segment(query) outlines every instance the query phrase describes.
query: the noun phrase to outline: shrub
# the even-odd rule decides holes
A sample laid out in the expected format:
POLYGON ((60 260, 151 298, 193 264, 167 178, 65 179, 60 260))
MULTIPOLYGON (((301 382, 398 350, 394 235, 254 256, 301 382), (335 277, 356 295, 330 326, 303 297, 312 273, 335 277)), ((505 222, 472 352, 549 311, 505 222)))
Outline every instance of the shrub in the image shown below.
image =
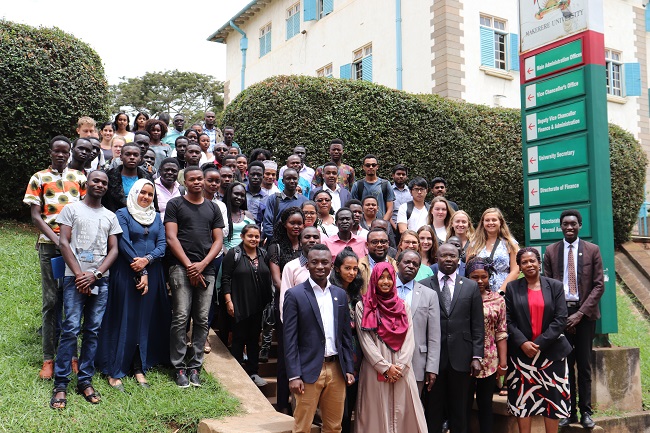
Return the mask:
MULTIPOLYGON (((495 108, 448 100, 435 95, 412 95, 367 82, 297 76, 278 76, 253 85, 241 93, 226 108, 222 122, 236 127, 236 141, 248 151, 259 146, 271 150, 278 162, 283 163, 297 144, 307 148, 309 162, 314 166, 328 160, 328 146, 331 138, 342 138, 346 144, 344 160, 361 173, 361 158, 368 153, 376 154, 380 164, 380 175, 389 179, 392 166, 400 162, 410 168, 409 176, 421 175, 428 179, 442 175, 448 182, 448 196, 469 213, 476 222, 486 207, 496 206, 501 209, 517 239, 524 241, 521 134, 520 110, 495 108)), ((633 192, 616 188, 614 196, 614 222, 617 242, 627 237, 642 201, 645 166, 644 155, 637 142, 618 128, 612 142, 612 174, 616 182, 631 188, 633 192), (621 183, 616 176, 626 177, 621 183), (623 156, 621 147, 628 151, 623 156)))
POLYGON ((84 115, 91 116, 99 122, 105 119, 108 114, 108 87, 101 60, 95 51, 86 44, 59 29, 36 28, 0 19, 0 87, 2 91, 2 100, 0 104, 0 165, 3 175, 0 184, 0 217, 24 217, 29 213, 22 201, 28 180, 33 173, 49 166, 48 145, 51 138, 60 134, 72 137, 75 133, 77 119, 84 115))

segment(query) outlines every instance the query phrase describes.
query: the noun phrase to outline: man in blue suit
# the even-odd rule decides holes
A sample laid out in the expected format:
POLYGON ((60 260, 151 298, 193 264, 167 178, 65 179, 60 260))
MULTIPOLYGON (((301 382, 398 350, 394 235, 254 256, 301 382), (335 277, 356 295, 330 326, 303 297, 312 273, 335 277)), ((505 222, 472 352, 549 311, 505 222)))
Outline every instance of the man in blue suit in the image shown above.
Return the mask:
POLYGON ((296 397, 293 433, 306 433, 311 431, 311 426, 316 409, 320 406, 322 423, 322 433, 342 432, 341 422, 343 417, 346 385, 354 384, 351 339, 350 318, 346 292, 341 288, 330 284, 328 279, 332 266, 331 252, 324 244, 317 244, 307 254, 307 265, 310 276, 307 281, 288 290, 285 295, 283 310, 284 326, 285 361, 290 390, 296 397))

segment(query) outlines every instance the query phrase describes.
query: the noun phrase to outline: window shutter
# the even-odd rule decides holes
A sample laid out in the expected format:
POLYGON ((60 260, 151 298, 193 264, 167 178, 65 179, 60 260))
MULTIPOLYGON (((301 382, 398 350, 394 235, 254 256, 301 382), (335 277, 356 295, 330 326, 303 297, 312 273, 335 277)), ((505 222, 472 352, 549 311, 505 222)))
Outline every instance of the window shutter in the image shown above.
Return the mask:
POLYGON ((293 26, 294 26, 293 31, 294 31, 294 35, 300 33, 300 12, 296 12, 296 13, 293 17, 294 21, 293 26))
POLYGON ((304 4, 304 21, 309 21, 316 20, 317 10, 317 1, 319 0, 303 0, 304 4))
POLYGON ((645 25, 646 31, 650 32, 650 7, 647 6, 649 5, 646 5, 645 10, 645 25))
POLYGON ((372 82, 372 55, 371 55, 362 59, 362 78, 365 82, 366 81, 372 82))
POLYGON ((267 36, 262 36, 259 38, 260 52, 260 57, 264 56, 266 53, 266 48, 265 43, 266 39, 264 38, 267 36))
POLYGON ((287 40, 291 38, 294 34, 293 30, 294 26, 294 16, 290 16, 286 21, 286 38, 287 40))
POLYGON ((624 63, 624 70, 625 96, 641 96, 641 86, 640 63, 624 63))
POLYGON ((334 0, 323 0, 323 15, 326 15, 332 13, 334 0))
POLYGON ((510 62, 510 68, 508 69, 515 71, 519 71, 519 55, 518 51, 519 39, 518 34, 512 33, 509 34, 510 62))
POLYGON ((494 67, 495 54, 494 51, 494 31, 490 29, 485 27, 480 27, 480 37, 481 59, 481 65, 492 67, 494 67))
POLYGON ((270 52, 271 50, 271 43, 272 31, 269 31, 266 35, 266 53, 270 52))
POLYGON ((343 79, 350 79, 351 77, 351 64, 346 64, 341 66, 340 67, 340 78, 343 79))

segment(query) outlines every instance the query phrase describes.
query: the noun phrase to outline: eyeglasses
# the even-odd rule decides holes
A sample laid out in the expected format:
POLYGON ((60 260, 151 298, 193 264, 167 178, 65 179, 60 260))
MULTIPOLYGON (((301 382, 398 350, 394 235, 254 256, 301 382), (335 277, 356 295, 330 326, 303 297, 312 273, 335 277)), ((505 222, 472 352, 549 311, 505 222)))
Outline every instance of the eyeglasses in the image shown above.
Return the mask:
POLYGON ((329 202, 332 200, 328 198, 319 198, 321 199, 317 199, 316 202, 329 202))
POLYGON ((388 245, 389 243, 389 241, 387 240, 373 240, 368 242, 373 246, 382 245, 388 245))
POLYGON ((374 168, 378 166, 378 164, 376 163, 368 163, 364 164, 364 166, 370 168, 374 168))
POLYGON ((421 187, 415 187, 411 189, 411 191, 417 193, 421 193, 426 192, 426 189, 421 187))

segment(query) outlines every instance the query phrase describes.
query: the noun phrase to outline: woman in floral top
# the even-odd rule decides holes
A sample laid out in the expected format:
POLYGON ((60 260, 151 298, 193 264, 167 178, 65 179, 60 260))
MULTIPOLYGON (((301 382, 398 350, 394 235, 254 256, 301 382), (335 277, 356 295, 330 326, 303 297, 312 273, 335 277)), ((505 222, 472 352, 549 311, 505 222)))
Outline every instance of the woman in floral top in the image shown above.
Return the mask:
POLYGON ((357 384, 363 353, 358 339, 355 318, 355 311, 357 303, 362 299, 360 293, 363 283, 361 275, 358 271, 358 257, 350 247, 345 247, 336 257, 330 278, 330 282, 335 285, 345 289, 348 295, 348 303, 350 311, 350 320, 352 331, 352 349, 355 383, 347 388, 346 395, 344 414, 342 422, 342 433, 347 433, 351 431, 351 417, 353 409, 356 407, 357 388, 357 384))
MULTIPOLYGON (((480 433, 491 433, 493 429, 493 416, 492 407, 493 393, 497 378, 505 375, 507 368, 507 331, 505 302, 502 296, 490 290, 489 283, 492 267, 482 257, 474 257, 467 262, 466 273, 470 279, 476 281, 479 287, 483 302, 485 332, 484 349, 484 356, 482 362, 482 369, 477 378, 473 379, 472 395, 476 392, 480 433)), ((472 400, 468 409, 471 410, 472 400)))

